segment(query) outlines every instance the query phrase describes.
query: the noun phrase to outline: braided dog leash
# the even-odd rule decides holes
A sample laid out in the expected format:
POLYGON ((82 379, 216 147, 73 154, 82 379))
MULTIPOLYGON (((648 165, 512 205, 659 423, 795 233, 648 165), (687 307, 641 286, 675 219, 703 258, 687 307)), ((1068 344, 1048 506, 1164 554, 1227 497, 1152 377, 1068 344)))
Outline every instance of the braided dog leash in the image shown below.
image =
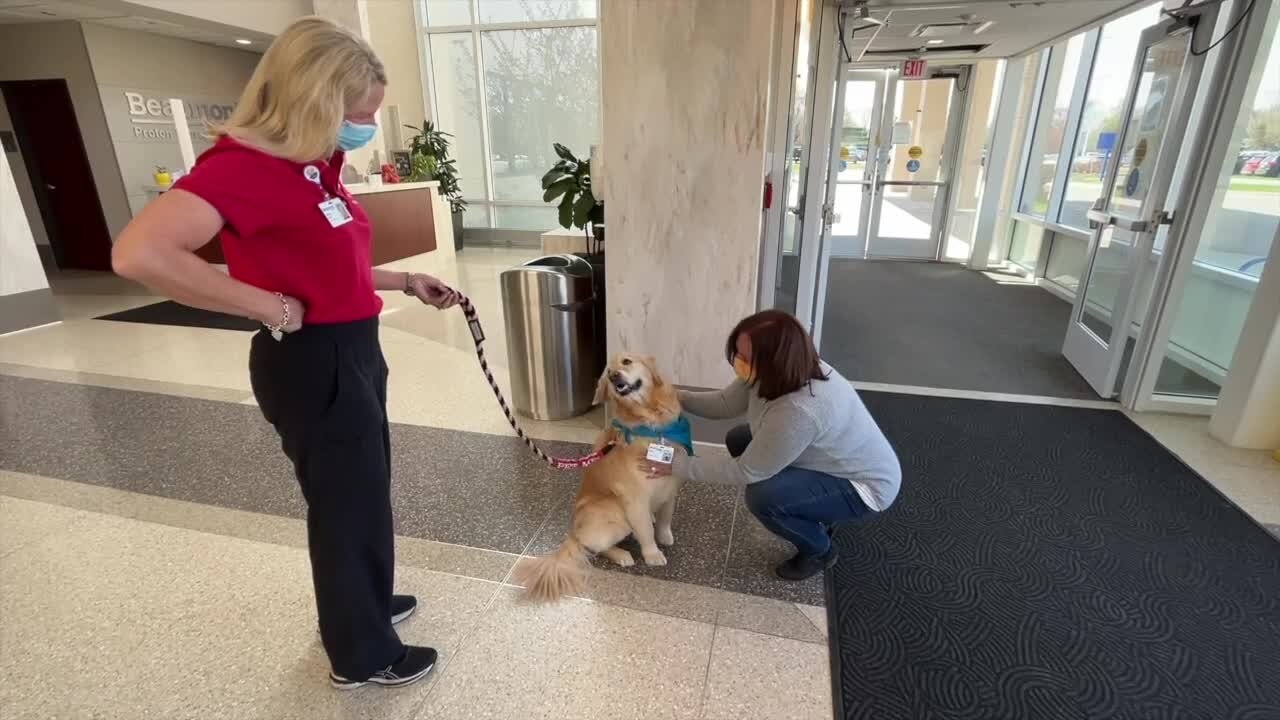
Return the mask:
POLYGON ((523 431, 508 404, 488 365, 483 346, 485 336, 476 309, 468 297, 455 290, 460 299, 458 304, 462 309, 474 342, 477 356, 482 370, 494 394, 510 425, 517 435, 537 457, 550 466, 559 469, 573 469, 585 467, 597 461, 612 449, 612 443, 585 456, 574 458, 562 458, 551 456, 543 450, 523 431))

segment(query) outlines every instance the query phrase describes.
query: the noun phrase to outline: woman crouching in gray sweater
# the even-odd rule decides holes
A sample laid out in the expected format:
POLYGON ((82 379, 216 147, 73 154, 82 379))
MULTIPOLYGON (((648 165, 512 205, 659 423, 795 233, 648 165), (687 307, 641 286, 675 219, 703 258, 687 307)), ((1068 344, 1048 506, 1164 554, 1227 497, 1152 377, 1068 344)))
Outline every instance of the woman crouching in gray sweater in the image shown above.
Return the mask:
POLYGON ((731 458, 707 458, 678 455, 672 465, 648 464, 650 474, 670 474, 697 481, 745 485, 745 505, 768 530, 797 546, 796 555, 775 568, 779 578, 801 581, 833 565, 836 558, 828 528, 843 521, 874 516, 888 508, 898 494, 902 474, 895 452, 849 382, 819 358, 812 339, 795 318, 781 311, 766 311, 744 319, 729 335, 725 353, 738 378, 725 389, 711 392, 681 392, 680 399, 686 412, 707 419, 747 418, 748 423, 730 431, 725 441, 731 458))

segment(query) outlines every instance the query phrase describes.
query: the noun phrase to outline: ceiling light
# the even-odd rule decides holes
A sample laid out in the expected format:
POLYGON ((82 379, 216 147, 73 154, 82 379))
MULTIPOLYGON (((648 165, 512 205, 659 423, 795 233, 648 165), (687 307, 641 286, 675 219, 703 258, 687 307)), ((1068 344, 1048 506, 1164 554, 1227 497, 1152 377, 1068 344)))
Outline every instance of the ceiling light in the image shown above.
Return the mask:
POLYGON ((242 38, 238 38, 234 40, 237 44, 244 45, 248 45, 252 44, 252 40, 242 38))
POLYGON ((991 28, 995 24, 994 21, 985 21, 977 26, 973 31, 974 35, 980 34, 991 28))
POLYGON ((927 40, 927 44, 932 45, 938 45, 943 44, 944 40, 935 38, 927 40))

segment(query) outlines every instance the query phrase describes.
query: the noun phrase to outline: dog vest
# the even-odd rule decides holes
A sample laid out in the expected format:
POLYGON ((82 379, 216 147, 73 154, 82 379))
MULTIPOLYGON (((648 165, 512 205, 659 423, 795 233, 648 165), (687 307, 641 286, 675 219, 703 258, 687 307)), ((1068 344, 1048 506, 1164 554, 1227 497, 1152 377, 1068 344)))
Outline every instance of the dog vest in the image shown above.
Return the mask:
POLYGON ((645 424, 630 426, 624 424, 617 420, 613 420, 612 425, 621 432, 626 443, 630 444, 634 437, 653 438, 680 445, 684 448, 691 458, 694 454, 691 425, 687 415, 681 414, 672 422, 664 426, 653 426, 645 424))

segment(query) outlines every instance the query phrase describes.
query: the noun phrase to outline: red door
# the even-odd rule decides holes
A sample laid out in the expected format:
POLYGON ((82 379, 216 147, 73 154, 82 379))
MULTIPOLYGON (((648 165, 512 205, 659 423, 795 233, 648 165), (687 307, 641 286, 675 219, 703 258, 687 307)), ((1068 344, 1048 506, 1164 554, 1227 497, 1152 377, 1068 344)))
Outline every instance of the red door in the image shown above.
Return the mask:
POLYGON ((65 81, 61 80, 0 82, 0 87, 10 115, 54 256, 60 268, 110 271, 111 240, 65 81))

